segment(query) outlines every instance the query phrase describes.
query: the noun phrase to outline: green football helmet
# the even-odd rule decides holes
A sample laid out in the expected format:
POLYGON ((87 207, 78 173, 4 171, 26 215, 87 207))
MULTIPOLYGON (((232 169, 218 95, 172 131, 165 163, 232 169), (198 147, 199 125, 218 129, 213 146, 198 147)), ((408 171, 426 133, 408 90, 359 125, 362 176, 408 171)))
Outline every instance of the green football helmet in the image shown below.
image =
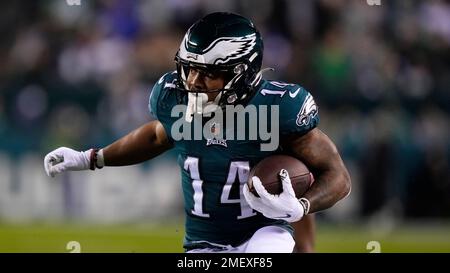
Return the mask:
POLYGON ((263 42, 260 33, 249 19, 236 14, 224 12, 217 12, 208 15, 199 20, 191 26, 185 35, 175 58, 178 76, 177 87, 182 89, 187 92, 202 93, 220 91, 216 103, 222 107, 228 104, 243 104, 251 98, 261 78, 261 68, 263 57, 263 42), (191 68, 199 69, 208 73, 222 73, 225 77, 226 82, 224 88, 220 90, 198 91, 200 90, 189 91, 186 82, 189 72, 191 68))

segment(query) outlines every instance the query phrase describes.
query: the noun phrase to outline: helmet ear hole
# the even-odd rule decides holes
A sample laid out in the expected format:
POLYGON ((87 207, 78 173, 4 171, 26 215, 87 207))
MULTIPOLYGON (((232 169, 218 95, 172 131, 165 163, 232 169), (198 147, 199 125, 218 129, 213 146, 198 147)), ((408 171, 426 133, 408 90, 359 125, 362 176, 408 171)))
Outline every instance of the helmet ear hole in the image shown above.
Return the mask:
POLYGON ((234 93, 232 93, 227 97, 227 101, 229 104, 233 104, 237 99, 237 97, 236 93, 232 92, 234 93))
POLYGON ((235 74, 239 74, 243 73, 245 69, 245 65, 243 64, 239 64, 236 66, 235 67, 233 71, 235 74))

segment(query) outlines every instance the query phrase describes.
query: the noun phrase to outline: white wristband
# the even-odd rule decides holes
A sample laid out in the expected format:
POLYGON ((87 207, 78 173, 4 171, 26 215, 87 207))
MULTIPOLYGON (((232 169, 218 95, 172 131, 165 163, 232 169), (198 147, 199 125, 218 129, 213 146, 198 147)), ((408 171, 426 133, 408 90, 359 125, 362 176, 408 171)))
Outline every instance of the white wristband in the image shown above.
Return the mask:
POLYGON ((310 207, 310 201, 307 199, 303 197, 298 200, 303 207, 304 209, 304 215, 307 215, 309 213, 310 207))
POLYGON ((103 153, 103 149, 100 149, 97 154, 97 159, 96 164, 98 168, 101 168, 105 166, 103 153))

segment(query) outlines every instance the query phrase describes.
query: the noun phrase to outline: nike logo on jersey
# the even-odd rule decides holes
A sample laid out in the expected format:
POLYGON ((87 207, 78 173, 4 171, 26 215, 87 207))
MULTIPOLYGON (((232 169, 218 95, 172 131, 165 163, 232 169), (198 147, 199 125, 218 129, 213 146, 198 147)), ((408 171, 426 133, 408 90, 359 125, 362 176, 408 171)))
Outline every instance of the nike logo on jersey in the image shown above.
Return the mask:
POLYGON ((295 98, 298 93, 300 90, 300 88, 299 88, 294 92, 292 93, 290 90, 289 94, 291 98, 295 98))

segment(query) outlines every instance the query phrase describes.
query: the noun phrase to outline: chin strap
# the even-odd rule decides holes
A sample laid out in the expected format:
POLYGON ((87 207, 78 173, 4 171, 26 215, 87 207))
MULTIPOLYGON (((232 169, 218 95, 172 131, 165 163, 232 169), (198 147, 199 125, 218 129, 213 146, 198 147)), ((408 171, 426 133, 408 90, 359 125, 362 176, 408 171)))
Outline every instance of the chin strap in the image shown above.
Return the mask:
MULTIPOLYGON (((185 118, 185 121, 192 122, 193 116, 195 114, 207 114, 216 111, 219 106, 219 102, 222 96, 224 91, 221 91, 212 102, 208 102, 208 96, 206 93, 202 93, 188 92, 188 100, 185 118)), ((262 74, 268 71, 273 71, 276 69, 268 67, 260 70, 255 76, 255 77, 251 83, 251 86, 254 86, 258 84, 262 78, 262 74)), ((231 85, 242 77, 242 74, 238 74, 231 80, 227 84, 224 88, 224 90, 228 90, 231 86, 231 85)), ((188 86, 185 78, 182 73, 182 78, 183 84, 185 89, 188 90, 188 86)), ((234 94, 229 94, 229 99, 232 95, 234 94)), ((229 103, 233 102, 227 101, 229 103)))

